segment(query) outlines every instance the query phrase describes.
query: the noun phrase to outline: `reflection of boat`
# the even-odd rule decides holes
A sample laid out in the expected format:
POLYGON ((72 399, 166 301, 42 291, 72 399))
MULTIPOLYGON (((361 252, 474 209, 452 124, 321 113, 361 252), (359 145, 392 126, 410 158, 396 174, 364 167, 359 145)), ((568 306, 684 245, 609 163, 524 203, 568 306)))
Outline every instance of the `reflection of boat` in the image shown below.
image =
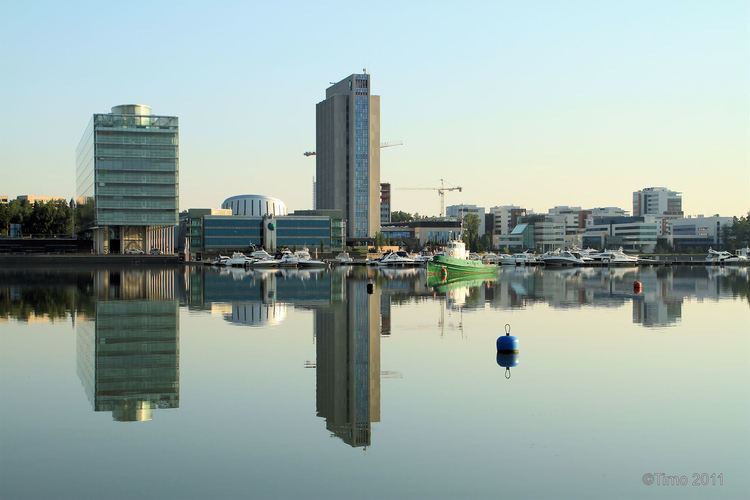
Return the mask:
POLYGON ((748 258, 742 255, 737 254, 733 254, 729 252, 725 251, 716 251, 709 247, 708 254, 705 259, 707 263, 714 264, 730 264, 743 263, 748 262, 748 258))
POLYGON ((497 270, 497 266, 484 264, 479 260, 470 260, 466 247, 464 242, 459 240, 450 240, 445 255, 436 255, 431 262, 428 263, 428 272, 437 275, 446 281, 451 275, 460 276, 464 275, 491 274, 495 274, 497 270))
POLYGON ((429 275, 427 277, 427 286, 434 288, 438 292, 443 293, 459 289, 460 288, 475 288, 489 281, 495 281, 498 275, 477 277, 469 276, 453 276, 443 281, 440 277, 441 276, 429 275))

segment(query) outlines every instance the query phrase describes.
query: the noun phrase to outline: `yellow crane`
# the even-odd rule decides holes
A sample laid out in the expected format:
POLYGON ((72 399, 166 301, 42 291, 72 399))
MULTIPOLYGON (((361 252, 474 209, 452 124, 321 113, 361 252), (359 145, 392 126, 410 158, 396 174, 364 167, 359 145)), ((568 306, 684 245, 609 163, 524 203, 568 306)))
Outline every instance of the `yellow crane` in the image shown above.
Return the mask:
POLYGON ((445 193, 451 191, 455 191, 462 192, 462 187, 458 186, 450 187, 446 187, 444 179, 440 178, 440 183, 441 183, 440 187, 419 187, 395 188, 401 190, 426 190, 437 191, 439 195, 440 199, 440 217, 444 217, 445 207, 445 193))
MULTIPOLYGON (((404 142, 400 140, 396 141, 390 141, 382 142, 380 143, 380 147, 381 149, 391 147, 400 146, 404 145, 404 142)), ((313 156, 317 155, 315 151, 307 151, 302 154, 307 157, 313 156)))

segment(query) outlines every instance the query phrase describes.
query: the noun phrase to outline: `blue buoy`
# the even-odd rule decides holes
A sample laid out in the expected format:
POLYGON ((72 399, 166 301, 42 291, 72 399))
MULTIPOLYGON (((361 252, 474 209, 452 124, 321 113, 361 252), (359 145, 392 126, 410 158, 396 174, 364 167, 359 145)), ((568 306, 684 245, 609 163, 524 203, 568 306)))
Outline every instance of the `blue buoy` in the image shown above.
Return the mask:
POLYGON ((518 345, 518 338, 510 335, 510 325, 506 323, 505 328, 506 335, 498 337, 496 342, 497 352, 500 353, 509 353, 511 354, 519 352, 518 345))
POLYGON ((496 344, 497 349, 496 360, 497 364, 506 369, 505 374, 506 379, 510 379, 510 369, 518 365, 518 361, 519 347, 518 338, 510 335, 510 324, 505 324, 505 331, 506 335, 498 337, 496 344))

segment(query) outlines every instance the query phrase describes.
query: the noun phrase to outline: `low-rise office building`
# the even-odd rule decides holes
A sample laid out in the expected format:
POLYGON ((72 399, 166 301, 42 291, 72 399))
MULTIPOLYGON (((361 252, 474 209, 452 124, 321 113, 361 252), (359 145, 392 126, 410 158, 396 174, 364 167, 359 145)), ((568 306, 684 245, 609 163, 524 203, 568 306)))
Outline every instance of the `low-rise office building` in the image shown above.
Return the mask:
POLYGON ((272 215, 259 216, 245 216, 202 214, 198 212, 190 220, 190 257, 194 260, 203 260, 207 255, 230 254, 235 251, 248 251, 251 247, 264 248, 270 253, 282 248, 299 249, 306 247, 312 252, 319 251, 327 253, 343 250, 344 224, 340 215, 327 214, 311 215, 300 215, 296 213, 291 215, 276 217, 272 215))
POLYGON ((658 229, 658 224, 653 216, 617 216, 613 217, 600 217, 594 218, 592 225, 588 226, 583 235, 583 245, 600 249, 622 247, 625 251, 642 252, 653 252, 657 243, 658 229))
POLYGON ((706 248, 710 246, 718 247, 723 243, 722 238, 722 231, 729 227, 733 224, 733 217, 722 217, 717 215, 709 217, 698 215, 699 216, 674 219, 669 220, 669 233, 668 240, 676 251, 700 248, 706 248))
POLYGON ((506 205, 504 206, 499 206, 491 207, 489 211, 493 216, 493 235, 509 235, 517 225, 519 218, 527 215, 527 209, 513 205, 506 205))
POLYGON ((461 231, 461 225, 459 221, 455 221, 439 219, 422 219, 414 221, 394 223, 381 227, 380 231, 386 239, 392 243, 406 246, 413 249, 422 248, 426 246, 443 246, 453 238, 457 238, 461 231))
POLYGON ((474 205, 464 204, 460 204, 456 205, 453 205, 446 207, 446 216, 450 218, 454 218, 461 222, 466 214, 475 214, 479 219, 478 235, 481 237, 485 234, 485 208, 474 205))
POLYGON ((535 214, 521 217, 511 233, 507 235, 496 235, 493 239, 493 245, 498 248, 507 248, 512 251, 531 249, 540 252, 544 252, 565 247, 565 218, 561 216, 545 214, 535 214))

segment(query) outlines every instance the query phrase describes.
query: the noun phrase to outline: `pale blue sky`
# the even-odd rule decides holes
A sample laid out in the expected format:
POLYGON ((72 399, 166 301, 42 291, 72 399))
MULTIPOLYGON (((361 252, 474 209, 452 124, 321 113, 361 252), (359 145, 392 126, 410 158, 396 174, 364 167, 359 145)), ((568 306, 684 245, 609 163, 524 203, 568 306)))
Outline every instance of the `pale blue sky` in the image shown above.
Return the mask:
POLYGON ((617 205, 630 210, 632 190, 661 184, 683 192, 685 212, 739 215, 750 209, 750 9, 748 1, 568 2, 384 2, 361 4, 329 2, 65 2, 4 2, 0 8, 0 88, 4 101, 0 133, 0 194, 74 194, 74 150, 90 115, 122 103, 149 103, 157 114, 174 114, 181 118, 181 208, 218 205, 229 195, 252 192, 279 196, 293 209, 310 207, 314 160, 301 154, 315 146, 315 103, 323 98, 326 85, 366 66, 373 79, 373 92, 382 96, 381 136, 385 140, 403 139, 407 145, 382 151, 381 179, 394 185, 394 208, 436 215, 439 207, 436 193, 397 190, 401 187, 437 185, 441 177, 464 188, 464 193, 448 195, 447 203, 518 204, 540 211, 558 204, 590 206, 617 205))

